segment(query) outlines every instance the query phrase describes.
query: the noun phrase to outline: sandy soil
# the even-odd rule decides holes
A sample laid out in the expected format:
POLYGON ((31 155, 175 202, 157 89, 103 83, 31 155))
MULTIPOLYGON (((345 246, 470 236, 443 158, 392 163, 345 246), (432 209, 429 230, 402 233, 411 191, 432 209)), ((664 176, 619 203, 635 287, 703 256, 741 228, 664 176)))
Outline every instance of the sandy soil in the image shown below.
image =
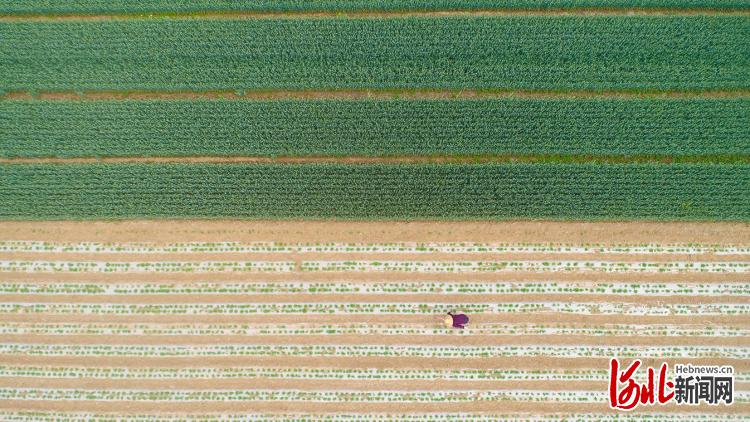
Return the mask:
POLYGON ((159 17, 218 19, 280 19, 339 18, 343 17, 358 19, 386 18, 435 17, 491 17, 514 16, 629 16, 636 15, 659 16, 666 15, 681 16, 704 15, 748 16, 750 12, 742 9, 698 8, 649 8, 575 7, 577 8, 517 9, 494 9, 435 11, 423 10, 377 11, 343 11, 323 12, 305 11, 291 12, 287 11, 277 12, 250 12, 233 10, 217 11, 163 13, 122 13, 100 14, 42 14, 8 15, 0 16, 0 21, 56 21, 63 20, 86 21, 102 21, 159 17))
POLYGON ((694 243, 750 246, 750 224, 729 222, 549 222, 545 221, 531 222, 522 221, 514 222, 351 222, 329 221, 253 221, 211 220, 137 220, 110 222, 102 221, 0 222, 0 240, 30 240, 64 242, 90 241, 95 242, 148 242, 158 244, 181 242, 249 242, 270 241, 292 243, 356 242, 363 243, 388 242, 466 242, 596 244, 614 245, 623 244, 650 244, 694 243))

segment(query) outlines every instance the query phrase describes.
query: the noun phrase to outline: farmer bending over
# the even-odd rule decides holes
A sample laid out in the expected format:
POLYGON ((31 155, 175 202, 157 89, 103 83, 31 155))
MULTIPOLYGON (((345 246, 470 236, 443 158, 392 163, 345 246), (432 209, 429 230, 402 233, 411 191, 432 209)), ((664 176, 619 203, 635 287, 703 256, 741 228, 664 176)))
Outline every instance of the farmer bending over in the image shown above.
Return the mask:
POLYGON ((469 320, 468 316, 464 314, 453 314, 452 312, 448 312, 449 316, 444 319, 445 325, 448 327, 459 328, 464 329, 466 324, 468 324, 469 320))

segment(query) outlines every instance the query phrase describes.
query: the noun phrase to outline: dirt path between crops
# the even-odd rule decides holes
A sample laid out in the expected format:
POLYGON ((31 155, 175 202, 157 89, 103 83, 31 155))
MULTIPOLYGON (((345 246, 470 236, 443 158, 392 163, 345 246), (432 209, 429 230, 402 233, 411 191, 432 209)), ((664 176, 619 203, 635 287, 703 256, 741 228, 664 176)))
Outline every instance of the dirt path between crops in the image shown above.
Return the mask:
POLYGON ((153 12, 145 11, 138 13, 104 13, 14 14, 0 15, 0 21, 107 21, 114 20, 180 18, 193 19, 316 19, 324 18, 339 19, 418 18, 430 17, 434 18, 467 17, 562 16, 693 16, 697 15, 742 16, 750 16, 750 10, 741 9, 693 8, 613 8, 609 7, 591 8, 575 7, 577 8, 537 9, 518 9, 438 10, 356 11, 285 11, 273 12, 263 11, 259 12, 234 10, 187 12, 153 12))
POLYGON ((316 244, 331 243, 378 243, 401 242, 415 243, 444 242, 511 244, 620 245, 671 244, 684 244, 688 243, 750 246, 750 224, 735 222, 561 222, 539 221, 483 222, 476 221, 456 222, 425 221, 405 222, 391 221, 375 222, 317 221, 178 220, 131 220, 121 221, 0 221, 0 240, 17 240, 59 242, 144 242, 159 245, 182 242, 271 242, 316 244))

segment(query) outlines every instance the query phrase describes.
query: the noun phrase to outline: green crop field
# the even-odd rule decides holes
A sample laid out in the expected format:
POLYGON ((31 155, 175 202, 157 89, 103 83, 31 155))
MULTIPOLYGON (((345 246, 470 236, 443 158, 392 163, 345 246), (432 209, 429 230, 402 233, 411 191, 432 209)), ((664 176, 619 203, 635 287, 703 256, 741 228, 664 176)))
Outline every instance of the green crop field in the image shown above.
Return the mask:
POLYGON ((740 16, 579 16, 343 18, 205 19, 183 18, 70 21, 0 21, 0 70, 0 91, 65 90, 187 90, 405 88, 568 90, 733 90, 750 88, 750 20, 740 16))
POLYGON ((698 156, 703 155, 750 155, 750 100, 740 99, 574 99, 406 100, 280 100, 258 101, 233 100, 145 101, 0 101, 0 154, 6 157, 243 156, 347 156, 535 154, 698 156))
POLYGON ((739 0, 469 0, 273 0, 157 0, 145 2, 136 0, 81 0, 60 2, 52 0, 0 0, 0 13, 24 14, 83 13, 188 13, 234 11, 261 11, 290 12, 297 11, 320 12, 357 11, 445 10, 522 9, 614 8, 672 8, 679 9, 696 8, 719 9, 749 9, 750 5, 747 1, 739 0))
POLYGON ((638 164, 620 165, 578 164, 378 165, 316 164, 290 165, 194 164, 73 164, 69 165, 0 165, 0 195, 3 199, 0 219, 81 219, 195 217, 307 218, 382 219, 386 218, 493 219, 542 218, 565 219, 677 219, 750 220, 750 165, 685 164, 663 165, 638 164))

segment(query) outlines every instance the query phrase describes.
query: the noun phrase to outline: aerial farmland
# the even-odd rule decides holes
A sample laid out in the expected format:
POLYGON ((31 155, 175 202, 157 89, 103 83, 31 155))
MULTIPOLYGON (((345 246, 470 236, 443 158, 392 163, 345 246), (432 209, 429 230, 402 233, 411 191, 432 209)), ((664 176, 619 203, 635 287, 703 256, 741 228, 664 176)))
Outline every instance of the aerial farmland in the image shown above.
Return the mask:
POLYGON ((750 8, 748 0, 294 0, 0 1, 0 420, 5 421, 595 421, 690 421, 750 419, 750 8))

